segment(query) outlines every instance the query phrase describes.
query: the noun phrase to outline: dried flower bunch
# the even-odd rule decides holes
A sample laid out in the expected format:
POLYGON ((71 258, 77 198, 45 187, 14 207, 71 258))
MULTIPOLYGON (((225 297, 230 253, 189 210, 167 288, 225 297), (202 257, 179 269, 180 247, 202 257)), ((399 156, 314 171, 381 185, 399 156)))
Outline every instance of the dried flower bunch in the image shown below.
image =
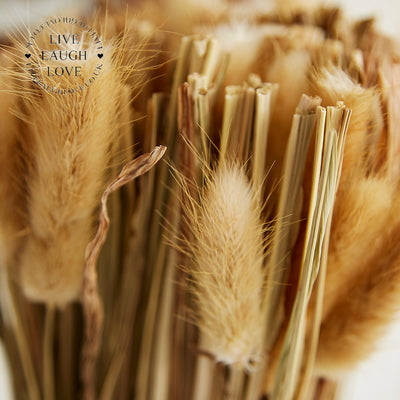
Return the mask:
MULTIPOLYGON (((370 353, 400 306, 400 219, 398 154, 400 150, 398 111, 399 44, 376 31, 373 20, 350 22, 339 9, 293 1, 260 2, 148 0, 128 9, 101 5, 95 16, 81 16, 98 31, 103 47, 100 56, 89 38, 79 44, 89 55, 77 83, 83 85, 101 58, 101 74, 83 90, 65 96, 37 85, 26 70, 27 58, 36 63, 39 76, 50 60, 24 54, 29 28, 14 33, 0 49, 0 146, 0 334, 8 352, 16 399, 68 400, 73 399, 205 400, 218 399, 251 400, 333 399, 335 384, 370 353), (167 161, 158 163, 166 151, 167 161)), ((49 87, 77 86, 76 76, 46 76, 49 87)), ((52 59, 51 68, 65 66, 65 61, 52 59)), ((77 48, 65 42, 64 50, 76 52, 77 48)))

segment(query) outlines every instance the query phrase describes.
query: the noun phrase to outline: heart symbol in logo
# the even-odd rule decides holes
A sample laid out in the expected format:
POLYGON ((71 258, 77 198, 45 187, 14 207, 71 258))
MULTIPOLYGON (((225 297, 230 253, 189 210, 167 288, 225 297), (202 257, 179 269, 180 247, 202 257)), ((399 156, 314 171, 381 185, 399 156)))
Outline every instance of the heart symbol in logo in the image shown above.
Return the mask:
POLYGON ((100 57, 100 60, 103 56, 103 54, 98 54, 99 55, 97 55, 99 59, 100 57))
POLYGON ((25 57, 29 59, 31 56, 31 54, 25 54, 25 57))

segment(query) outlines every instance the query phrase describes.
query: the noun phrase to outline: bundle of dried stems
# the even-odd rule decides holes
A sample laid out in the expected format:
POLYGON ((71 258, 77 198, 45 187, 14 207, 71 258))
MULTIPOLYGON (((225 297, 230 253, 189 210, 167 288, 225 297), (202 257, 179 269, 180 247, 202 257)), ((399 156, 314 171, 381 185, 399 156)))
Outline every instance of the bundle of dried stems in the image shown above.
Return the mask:
MULTIPOLYGON (((67 96, 36 86, 25 69, 26 28, 13 33, 0 50, 0 312, 0 334, 9 355, 16 399, 70 400, 75 399, 203 400, 218 399, 247 400, 333 399, 336 382, 374 350, 374 346, 400 306, 399 116, 399 56, 397 44, 377 31, 372 20, 349 22, 339 9, 290 1, 272 3, 219 1, 210 2, 149 0, 125 9, 101 6, 87 21, 98 29, 105 48, 101 74, 84 90, 67 96), (156 165, 166 150, 168 161, 156 165)), ((98 61, 95 48, 88 39, 80 44, 89 54, 81 77, 48 77, 49 86, 64 87, 85 82, 98 61)), ((44 61, 33 48, 31 63, 40 71, 49 63, 56 68, 61 61, 44 61)))

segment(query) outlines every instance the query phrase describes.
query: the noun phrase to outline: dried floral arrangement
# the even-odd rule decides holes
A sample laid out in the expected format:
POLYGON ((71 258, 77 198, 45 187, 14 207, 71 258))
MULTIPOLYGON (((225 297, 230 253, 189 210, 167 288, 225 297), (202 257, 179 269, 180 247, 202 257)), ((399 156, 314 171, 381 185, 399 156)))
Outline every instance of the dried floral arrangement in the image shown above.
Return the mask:
MULTIPOLYGON (((374 350, 374 346, 400 305, 400 266, 399 137, 399 44, 376 31, 373 20, 348 21, 340 9, 290 2, 169 1, 148 1, 122 9, 100 4, 97 14, 82 17, 99 30, 104 47, 104 71, 83 91, 65 97, 34 85, 25 68, 26 29, 20 29, 0 48, 0 74, 0 334, 9 356, 16 399, 45 400, 97 399, 180 400, 334 399, 336 382, 374 350)), ((71 76, 49 78, 54 85, 73 83, 71 76)))

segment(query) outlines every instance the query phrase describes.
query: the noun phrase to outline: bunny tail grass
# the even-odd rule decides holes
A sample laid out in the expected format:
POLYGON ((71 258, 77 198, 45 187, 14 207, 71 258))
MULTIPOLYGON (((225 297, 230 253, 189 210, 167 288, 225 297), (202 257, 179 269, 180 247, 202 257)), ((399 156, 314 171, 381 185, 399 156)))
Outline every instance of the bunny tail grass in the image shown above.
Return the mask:
POLYGON ((399 205, 397 204, 385 221, 393 226, 388 230, 382 230, 376 238, 376 244, 371 255, 362 259, 360 263, 364 272, 348 285, 346 294, 337 301, 334 308, 325 317, 321 326, 320 336, 316 364, 317 371, 322 375, 335 378, 342 376, 375 350, 380 339, 390 325, 398 311, 398 305, 400 298, 400 248, 399 244, 400 236, 399 205), (390 221, 390 217, 397 222, 393 225, 390 221))
MULTIPOLYGON (((85 248, 94 233, 95 213, 106 180, 111 157, 112 142, 117 140, 119 129, 120 97, 123 92, 119 65, 112 44, 104 44, 104 61, 99 62, 92 42, 85 43, 82 38, 81 46, 87 50, 87 60, 80 76, 45 77, 49 87, 67 88, 80 86, 85 89, 72 93, 61 94, 40 88, 28 81, 29 88, 21 99, 20 117, 28 127, 21 140, 28 167, 27 179, 28 205, 27 209, 28 231, 19 259, 19 282, 25 295, 31 300, 62 306, 80 297, 85 248)), ((32 58, 37 64, 37 73, 43 70, 43 61, 32 51, 32 58)), ((22 82, 27 72, 20 70, 22 82)), ((52 69, 57 65, 55 60, 52 69)))
POLYGON ((263 259, 263 230, 260 218, 260 209, 253 189, 242 169, 235 165, 227 165, 222 163, 210 178, 204 191, 200 196, 199 204, 188 211, 188 224, 195 240, 186 243, 190 250, 193 260, 188 269, 194 281, 193 293, 196 299, 195 320, 204 338, 203 342, 204 350, 212 354, 218 362, 237 365, 244 368, 250 368, 252 364, 260 358, 262 347, 262 328, 259 323, 261 316, 261 294, 264 282, 263 259))

